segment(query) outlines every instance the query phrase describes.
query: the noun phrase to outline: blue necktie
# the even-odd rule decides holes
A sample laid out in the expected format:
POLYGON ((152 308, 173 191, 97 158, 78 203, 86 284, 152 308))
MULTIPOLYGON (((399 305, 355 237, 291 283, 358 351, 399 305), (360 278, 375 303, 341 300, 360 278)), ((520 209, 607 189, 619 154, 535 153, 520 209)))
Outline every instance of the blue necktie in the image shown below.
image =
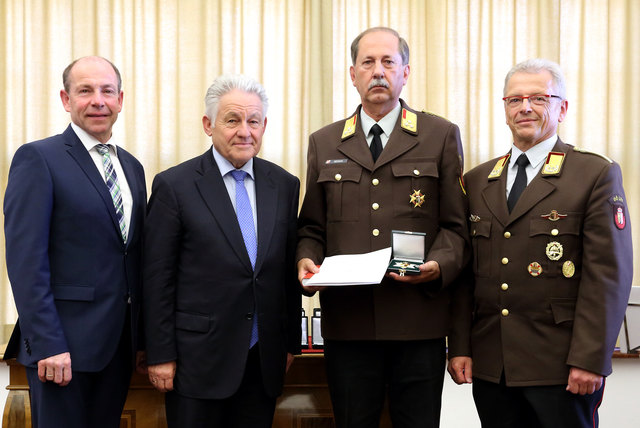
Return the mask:
MULTIPOLYGON (((252 268, 255 268, 255 264, 257 251, 257 242, 252 210, 248 194, 244 184, 244 180, 247 175, 246 171, 238 170, 233 170, 231 173, 236 182, 236 214, 246 248, 251 262, 252 268)), ((258 340, 257 312, 254 312, 253 321, 250 344, 250 348, 254 346, 258 340)))
POLYGON ((126 224, 124 214, 122 196, 116 173, 113 167, 109 152, 108 146, 104 144, 97 144, 96 147, 97 151, 102 155, 102 161, 107 185, 113 201, 122 237, 125 243, 127 239, 126 224))

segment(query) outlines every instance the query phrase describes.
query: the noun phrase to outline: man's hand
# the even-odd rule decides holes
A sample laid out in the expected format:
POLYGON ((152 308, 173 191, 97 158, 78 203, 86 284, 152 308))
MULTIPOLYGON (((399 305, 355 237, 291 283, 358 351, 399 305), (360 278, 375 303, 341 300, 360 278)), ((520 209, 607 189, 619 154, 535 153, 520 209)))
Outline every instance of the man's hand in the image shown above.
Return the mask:
POLYGON ((137 351, 136 354, 135 365, 135 369, 137 373, 142 374, 148 374, 148 369, 146 361, 146 352, 144 351, 137 351))
POLYGON ((461 356, 459 357, 454 357, 449 360, 447 369, 452 378, 455 383, 459 385, 465 383, 472 383, 472 359, 469 357, 461 356))
POLYGON ((303 288, 307 293, 312 294, 318 291, 325 289, 327 287, 315 286, 306 286, 302 285, 302 279, 309 273, 317 274, 320 270, 312 260, 308 258, 304 258, 299 261, 297 265, 298 271, 298 279, 303 288))
POLYGON ((72 378, 71 362, 70 353, 66 351, 65 353, 54 355, 39 361, 37 365, 38 369, 38 376, 40 381, 43 382, 51 381, 62 386, 68 385, 72 378))
POLYGON ((416 275, 409 275, 401 276, 394 272, 387 273, 386 275, 399 282, 403 282, 413 284, 417 284, 432 281, 438 279, 440 276, 440 270, 438 262, 434 261, 427 261, 427 262, 419 266, 420 274, 416 275))
POLYGON ((592 394, 596 391, 600 390, 603 384, 603 376, 586 370, 575 367, 571 367, 566 390, 574 394, 586 395, 587 394, 592 394))
POLYGON ((155 388, 161 392, 167 392, 173 390, 173 381, 176 369, 176 361, 172 361, 155 365, 148 365, 148 372, 150 381, 155 388))
POLYGON ((287 358, 285 374, 289 369, 294 360, 294 355, 290 353, 287 353, 287 358))

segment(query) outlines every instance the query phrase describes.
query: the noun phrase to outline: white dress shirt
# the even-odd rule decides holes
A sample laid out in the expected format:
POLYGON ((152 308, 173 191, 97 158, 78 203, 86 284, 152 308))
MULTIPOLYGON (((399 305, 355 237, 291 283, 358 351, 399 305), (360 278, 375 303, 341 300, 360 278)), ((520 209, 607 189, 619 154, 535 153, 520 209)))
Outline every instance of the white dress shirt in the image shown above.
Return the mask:
MULTIPOLYGON (((133 203, 132 194, 126 177, 118 158, 117 149, 117 144, 112 137, 106 144, 109 148, 109 152, 112 164, 116 174, 122 198, 123 207, 125 222, 125 228, 126 234, 128 237, 133 203)), ((97 151, 96 146, 102 143, 75 124, 71 123, 72 128, 84 146, 86 148, 101 176, 106 184, 106 178, 103 163, 103 156, 97 151)))
POLYGON ((369 146, 371 145, 373 139, 373 135, 370 131, 374 124, 378 124, 382 128, 383 132, 380 136, 383 150, 389 139, 389 137, 394 128, 400 114, 401 108, 401 104, 399 103, 390 112, 377 122, 374 119, 367 115, 363 108, 361 108, 361 125, 369 146))
POLYGON ((549 153, 554 147, 557 140, 557 134, 554 134, 553 136, 537 144, 525 152, 524 153, 514 145, 512 144, 511 155, 507 172, 506 192, 508 197, 516 177, 518 168, 516 161, 522 153, 526 155, 529 161, 529 163, 525 169, 527 176, 527 186, 540 170, 546 159, 549 153))

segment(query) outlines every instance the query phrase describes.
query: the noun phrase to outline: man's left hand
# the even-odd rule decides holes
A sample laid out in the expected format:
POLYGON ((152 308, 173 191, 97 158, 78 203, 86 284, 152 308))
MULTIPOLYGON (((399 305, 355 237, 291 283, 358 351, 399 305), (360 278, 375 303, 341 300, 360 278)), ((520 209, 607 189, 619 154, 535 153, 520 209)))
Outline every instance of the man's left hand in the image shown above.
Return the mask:
POLYGON ((575 367, 571 367, 566 390, 574 394, 586 395, 587 394, 592 394, 596 391, 600 390, 603 384, 603 376, 586 370, 575 367))
POLYGON ((399 282, 403 282, 411 284, 417 284, 432 281, 438 279, 440 276, 440 270, 438 262, 431 260, 419 266, 420 274, 416 275, 409 275, 401 276, 395 272, 391 272, 386 275, 399 282))

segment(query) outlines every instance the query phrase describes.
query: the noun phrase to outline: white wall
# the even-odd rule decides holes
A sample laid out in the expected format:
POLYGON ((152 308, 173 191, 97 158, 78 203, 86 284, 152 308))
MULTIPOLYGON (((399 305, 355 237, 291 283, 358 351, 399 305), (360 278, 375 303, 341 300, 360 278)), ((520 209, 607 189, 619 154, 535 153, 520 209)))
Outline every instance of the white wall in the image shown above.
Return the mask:
MULTIPOLYGON (((614 427, 618 428, 637 427, 640 420, 639 386, 640 382, 640 359, 613 359, 614 373, 607 379, 603 403, 600 410, 600 426, 604 428, 614 427)), ((441 428, 481 428, 473 402, 471 390, 471 385, 456 385, 447 374, 444 388, 441 424, 441 428)), ((9 370, 5 364, 0 363, 0 385, 3 385, 0 395, 0 409, 4 408, 7 392, 4 386, 9 384, 9 370)))

